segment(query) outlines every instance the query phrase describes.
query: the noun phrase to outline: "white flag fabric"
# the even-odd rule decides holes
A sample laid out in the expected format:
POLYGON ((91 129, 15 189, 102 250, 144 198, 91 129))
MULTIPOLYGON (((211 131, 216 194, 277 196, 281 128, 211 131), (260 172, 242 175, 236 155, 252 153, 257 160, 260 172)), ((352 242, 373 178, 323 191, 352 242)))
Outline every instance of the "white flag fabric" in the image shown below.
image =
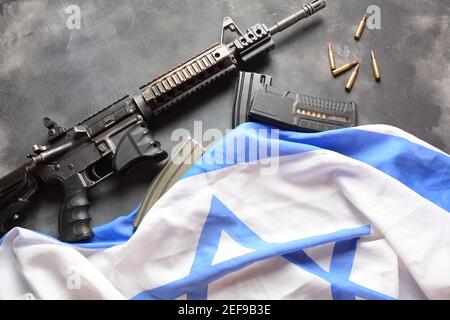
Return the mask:
POLYGON ((131 226, 136 212, 96 229, 96 238, 89 243, 77 245, 64 244, 48 236, 19 228, 14 229, 0 240, 0 299, 318 299, 450 299, 450 158, 447 154, 396 128, 385 126, 370 126, 313 134, 273 131, 261 125, 249 123, 239 127, 214 146, 150 211, 137 231, 131 226))

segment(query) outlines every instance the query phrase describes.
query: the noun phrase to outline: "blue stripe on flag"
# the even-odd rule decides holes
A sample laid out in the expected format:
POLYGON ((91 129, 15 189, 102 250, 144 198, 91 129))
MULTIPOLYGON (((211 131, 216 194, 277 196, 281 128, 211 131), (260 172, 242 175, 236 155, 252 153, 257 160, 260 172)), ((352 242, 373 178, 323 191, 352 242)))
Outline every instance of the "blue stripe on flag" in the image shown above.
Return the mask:
MULTIPOLYGON (((357 129, 346 129, 313 134, 280 131, 279 139, 279 156, 285 156, 304 153, 322 149, 333 151, 367 164, 381 171, 395 179, 438 206, 450 212, 450 157, 446 155, 400 137, 357 129)), ((275 152, 271 147, 270 134, 266 133, 271 128, 260 124, 248 123, 240 126, 212 148, 205 155, 185 176, 185 178, 229 167, 241 163, 264 159, 272 156, 275 152), (248 159, 249 148, 261 144, 267 145, 269 150, 267 153, 257 153, 257 159, 248 159), (234 157, 229 157, 227 164, 213 164, 207 159, 226 158, 228 153, 232 153, 234 157), (242 136, 246 136, 245 144, 242 144, 242 136)))

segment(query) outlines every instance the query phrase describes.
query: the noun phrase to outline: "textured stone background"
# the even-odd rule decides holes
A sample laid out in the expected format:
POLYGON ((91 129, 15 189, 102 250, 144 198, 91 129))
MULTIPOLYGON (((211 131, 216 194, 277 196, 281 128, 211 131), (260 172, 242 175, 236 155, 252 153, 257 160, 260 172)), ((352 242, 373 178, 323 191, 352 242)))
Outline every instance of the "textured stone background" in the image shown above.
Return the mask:
MULTIPOLYGON (((218 41, 222 18, 230 15, 244 29, 260 21, 270 25, 298 9, 300 2, 293 0, 80 0, 9 0, 0 2, 0 136, 0 175, 23 163, 25 155, 33 144, 44 140, 46 132, 40 121, 48 115, 68 127, 144 84, 175 65, 218 41), (67 30, 64 8, 72 4, 80 5, 82 13, 81 30, 67 30)), ((277 49, 251 66, 248 70, 271 74, 276 85, 304 93, 339 100, 353 100, 359 105, 359 124, 383 123, 397 126, 448 152, 450 148, 450 3, 446 0, 371 0, 329 0, 329 7, 319 15, 277 37, 277 49), (335 80, 330 76, 325 48, 328 41, 334 42, 338 65, 356 58, 362 62, 362 70, 354 91, 349 95, 343 91, 348 75, 335 80), (361 42, 355 42, 352 37, 356 26, 367 7, 373 3, 382 8, 382 30, 366 31, 361 42), (380 85, 374 83, 370 67, 369 49, 376 50, 384 79, 380 85)), ((170 134, 174 128, 192 129, 195 120, 203 120, 204 128, 217 128, 223 130, 230 127, 234 80, 219 84, 164 116, 155 128, 157 138, 169 149, 175 144, 170 141, 170 134)), ((155 170, 141 169, 127 178, 116 178, 99 186, 90 193, 93 202, 94 224, 98 225, 129 212, 138 204, 153 176, 155 170)), ((22 225, 55 235, 57 231, 56 218, 62 195, 56 186, 45 187, 40 199, 31 210, 32 215, 22 225)))

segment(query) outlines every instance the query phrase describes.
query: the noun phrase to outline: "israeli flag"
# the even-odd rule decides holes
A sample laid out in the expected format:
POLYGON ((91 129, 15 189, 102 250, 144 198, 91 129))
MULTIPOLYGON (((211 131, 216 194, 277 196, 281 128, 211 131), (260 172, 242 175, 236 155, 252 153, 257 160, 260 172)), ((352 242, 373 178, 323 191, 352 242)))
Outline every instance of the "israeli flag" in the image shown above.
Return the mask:
POLYGON ((0 298, 9 299, 319 299, 450 299, 450 157, 445 153, 398 129, 386 126, 371 126, 314 134, 273 131, 266 127, 250 123, 239 127, 211 149, 149 212, 137 232, 131 227, 136 212, 96 229, 96 238, 88 244, 68 245, 38 233, 18 228, 11 231, 0 242, 0 298))

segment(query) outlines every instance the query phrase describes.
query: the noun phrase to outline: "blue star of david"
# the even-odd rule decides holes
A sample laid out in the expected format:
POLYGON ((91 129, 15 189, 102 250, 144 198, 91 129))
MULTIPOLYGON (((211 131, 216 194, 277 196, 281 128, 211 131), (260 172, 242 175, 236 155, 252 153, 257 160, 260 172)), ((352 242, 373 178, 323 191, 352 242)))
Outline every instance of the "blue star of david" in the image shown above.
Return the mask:
POLYGON ((365 226, 283 243, 272 243, 264 241, 223 204, 217 197, 213 196, 210 212, 207 218, 200 236, 195 257, 189 275, 166 285, 146 291, 138 295, 133 299, 151 299, 174 300, 186 294, 188 300, 204 300, 208 298, 208 285, 213 282, 231 273, 242 269, 256 262, 276 257, 282 257, 300 268, 317 276, 330 283, 333 298, 339 300, 353 300, 357 297, 373 300, 393 298, 357 284, 349 280, 353 265, 358 241, 362 237, 370 235, 371 227, 365 226), (236 243, 253 251, 238 257, 213 265, 213 260, 217 252, 222 232, 226 232, 236 243), (335 242, 329 272, 325 270, 306 254, 305 249, 322 245, 335 242))

